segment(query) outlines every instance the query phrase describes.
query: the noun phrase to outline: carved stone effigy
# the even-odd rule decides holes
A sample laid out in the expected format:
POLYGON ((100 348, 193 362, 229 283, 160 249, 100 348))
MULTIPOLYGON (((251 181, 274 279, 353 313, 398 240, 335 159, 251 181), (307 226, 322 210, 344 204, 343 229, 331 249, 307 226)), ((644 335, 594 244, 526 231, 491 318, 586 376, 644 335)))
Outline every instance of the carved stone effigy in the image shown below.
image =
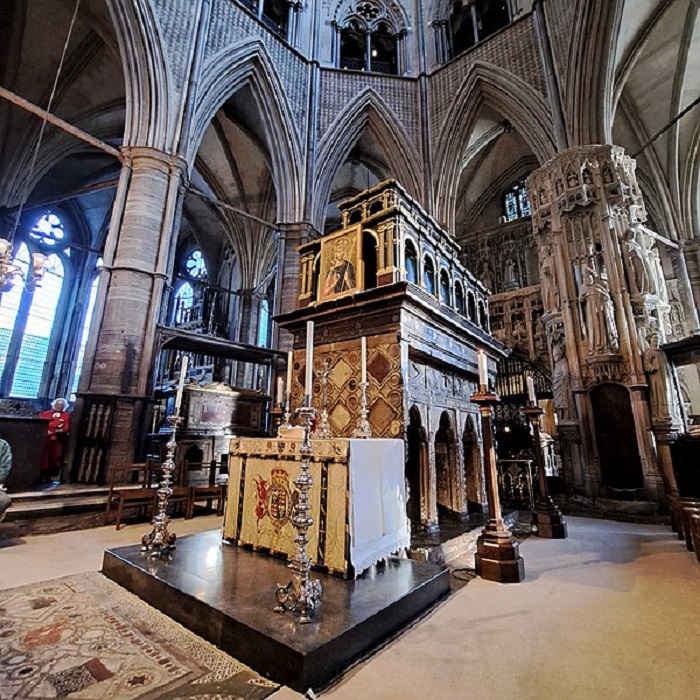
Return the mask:
MULTIPOLYGON (((644 357, 652 333, 663 339, 671 329, 671 310, 659 247, 665 240, 645 226, 646 212, 633 161, 619 146, 583 146, 563 152, 532 174, 530 184, 533 213, 533 236, 539 252, 545 323, 552 351, 554 401, 562 425, 577 419, 581 427, 575 434, 562 430, 562 454, 575 457, 573 467, 566 470, 572 487, 590 496, 625 494, 657 500, 673 487, 652 446, 644 357)), ((650 378, 657 413, 671 411, 662 387, 664 371, 652 371, 650 378)), ((657 354, 649 353, 648 366, 662 364, 657 354)))

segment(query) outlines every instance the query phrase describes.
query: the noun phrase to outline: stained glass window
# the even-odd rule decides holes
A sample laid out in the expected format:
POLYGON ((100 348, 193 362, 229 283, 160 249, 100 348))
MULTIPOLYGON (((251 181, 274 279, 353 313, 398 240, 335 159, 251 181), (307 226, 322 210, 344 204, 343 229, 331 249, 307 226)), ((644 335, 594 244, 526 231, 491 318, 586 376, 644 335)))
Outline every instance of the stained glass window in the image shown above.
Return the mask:
POLYGON ((266 298, 262 300, 260 307, 258 334, 258 346, 263 347, 268 347, 269 337, 269 328, 270 322, 269 303, 266 298))
POLYGON ((507 190, 504 195, 504 202, 505 218, 508 222, 531 215, 531 210, 526 182, 522 180, 507 190))
POLYGON ((58 255, 53 254, 48 257, 45 266, 45 273, 41 284, 34 292, 20 349, 10 394, 15 397, 26 398, 33 398, 38 396, 48 351, 64 280, 64 266, 58 255))
MULTIPOLYGON (((88 301, 82 329, 80 342, 71 392, 74 395, 77 390, 84 359, 85 351, 89 335, 96 298, 97 294, 99 278, 97 276, 91 285, 90 294, 88 301)), ((75 400, 74 396, 71 396, 71 401, 75 400)), ((99 259, 98 266, 103 262, 99 259)))
POLYGON ((179 288, 175 295, 175 312, 174 316, 176 325, 187 323, 190 315, 189 310, 193 307, 194 301, 194 290, 192 286, 189 282, 184 282, 179 288))
POLYGON ((185 268, 188 275, 195 279, 201 279, 203 280, 207 278, 207 267, 202 254, 201 250, 194 250, 189 255, 185 263, 185 268))
POLYGON ((29 236, 47 246, 54 246, 58 242, 62 241, 65 236, 65 232, 63 224, 60 219, 56 214, 50 212, 41 217, 29 234, 29 236))
MULTIPOLYGON (((16 281, 10 289, 0 295, 0 377, 4 370, 7 359, 8 348, 12 337, 23 292, 23 285, 16 281)), ((22 274, 26 279, 30 256, 26 243, 21 243, 18 248, 13 263, 19 267, 22 274)))

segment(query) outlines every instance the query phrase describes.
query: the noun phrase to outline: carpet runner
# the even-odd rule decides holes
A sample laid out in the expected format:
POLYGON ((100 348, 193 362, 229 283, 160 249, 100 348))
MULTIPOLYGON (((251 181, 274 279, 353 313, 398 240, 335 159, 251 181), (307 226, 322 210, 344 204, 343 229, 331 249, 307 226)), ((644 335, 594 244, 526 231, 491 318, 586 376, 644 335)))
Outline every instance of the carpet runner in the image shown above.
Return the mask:
POLYGON ((41 700, 51 698, 111 699, 118 700, 144 699, 175 700, 263 700, 278 687, 160 613, 100 574, 93 572, 0 591, 0 699, 5 700, 41 700))

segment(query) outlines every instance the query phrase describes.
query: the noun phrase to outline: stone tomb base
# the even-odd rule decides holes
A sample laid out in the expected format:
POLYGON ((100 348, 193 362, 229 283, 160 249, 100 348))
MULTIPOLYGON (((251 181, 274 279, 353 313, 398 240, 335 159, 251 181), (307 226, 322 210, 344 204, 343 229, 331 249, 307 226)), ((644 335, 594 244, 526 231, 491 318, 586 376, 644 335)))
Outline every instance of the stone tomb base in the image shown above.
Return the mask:
POLYGON ((316 574, 323 586, 323 601, 314 623, 300 626, 292 613, 273 613, 275 585, 289 582, 290 572, 283 560, 222 543, 220 530, 186 536, 178 541, 171 560, 152 558, 141 552, 139 545, 110 549, 105 552, 102 573, 182 625, 272 680, 302 692, 310 688, 318 689, 337 677, 355 661, 371 652, 386 639, 397 633, 449 591, 449 575, 446 568, 423 562, 394 558, 368 570, 358 580, 346 581, 329 575, 316 574))

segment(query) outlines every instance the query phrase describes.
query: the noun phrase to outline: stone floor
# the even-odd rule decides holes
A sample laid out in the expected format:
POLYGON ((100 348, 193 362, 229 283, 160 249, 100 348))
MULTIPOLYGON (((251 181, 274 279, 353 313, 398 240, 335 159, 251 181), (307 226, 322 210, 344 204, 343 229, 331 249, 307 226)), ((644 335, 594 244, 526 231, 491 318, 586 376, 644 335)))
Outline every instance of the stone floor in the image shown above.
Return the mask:
MULTIPOLYGON (((516 697, 520 700, 532 698, 679 699, 700 698, 700 666, 697 662, 700 645, 700 565, 666 527, 574 518, 568 519, 570 537, 563 541, 549 541, 531 537, 520 548, 526 564, 526 581, 517 585, 498 585, 477 579, 452 594, 446 601, 368 660, 355 666, 341 680, 320 695, 327 700, 374 698, 390 700, 439 700, 472 695, 486 700, 516 697)), ((100 568, 104 548, 138 542, 145 526, 132 524, 119 532, 109 528, 35 537, 0 544, 0 587, 7 587, 100 568)), ((172 529, 180 535, 219 527, 220 519, 213 516, 174 522, 172 529)), ((272 695, 275 700, 302 698, 287 688, 272 695)))

